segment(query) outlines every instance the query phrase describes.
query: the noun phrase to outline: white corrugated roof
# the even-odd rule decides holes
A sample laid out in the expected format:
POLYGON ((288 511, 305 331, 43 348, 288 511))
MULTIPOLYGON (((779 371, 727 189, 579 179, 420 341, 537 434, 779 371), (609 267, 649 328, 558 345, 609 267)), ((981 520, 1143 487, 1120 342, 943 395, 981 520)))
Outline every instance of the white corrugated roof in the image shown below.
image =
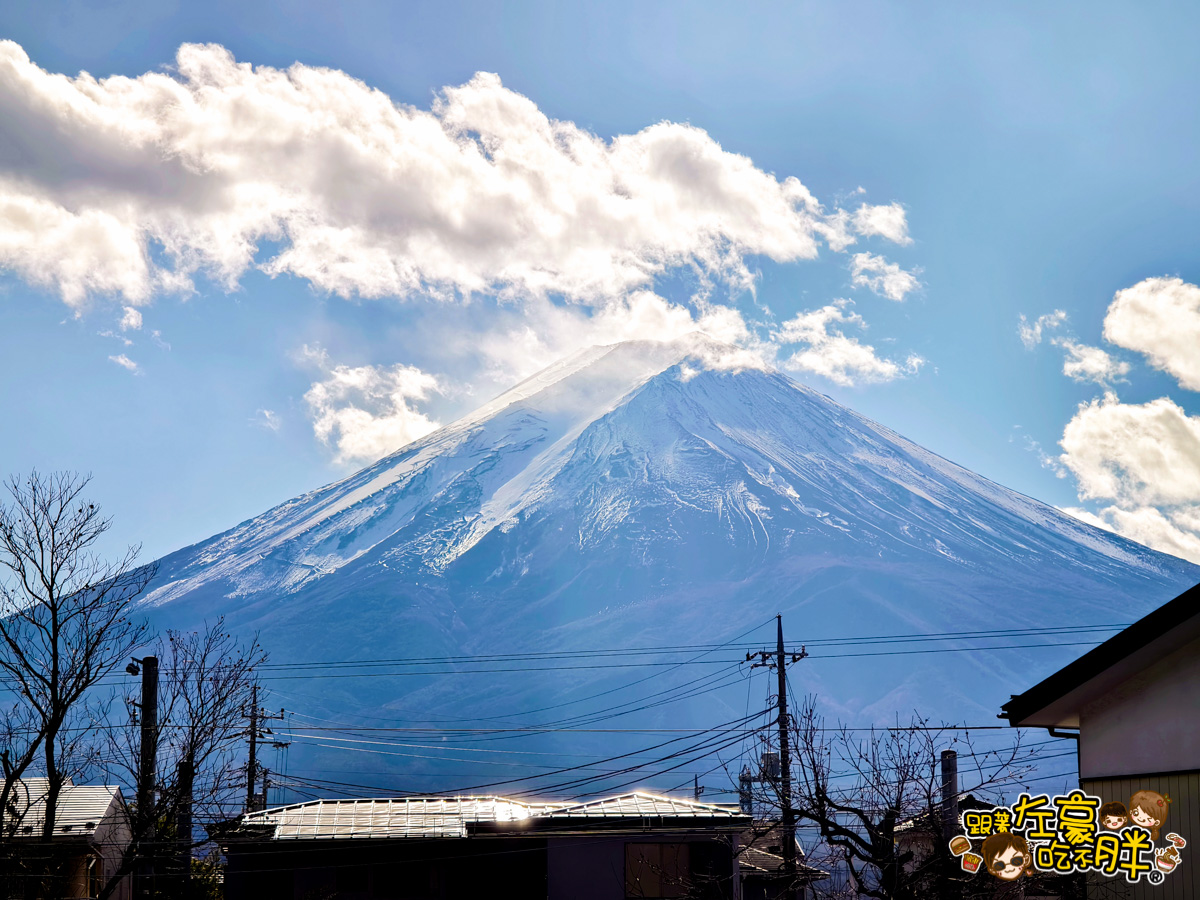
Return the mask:
POLYGON ((319 800, 245 814, 241 821, 244 826, 274 826, 273 839, 403 838, 408 837, 465 837, 470 823, 503 823, 530 819, 634 817, 681 816, 731 818, 741 815, 737 808, 676 799, 636 792, 591 802, 529 803, 498 797, 415 797, 372 799, 319 800))
MULTIPOLYGON (((85 837, 92 834, 114 804, 121 804, 120 787, 101 785, 75 785, 68 780, 61 789, 56 808, 54 835, 65 837, 85 837)), ((40 836, 45 816, 48 791, 48 779, 37 777, 24 779, 16 785, 13 801, 21 817, 15 833, 15 837, 40 836)))
POLYGON ((275 839, 378 837, 457 837, 467 835, 467 823, 517 821, 541 814, 551 807, 546 804, 530 804, 499 797, 408 797, 404 798, 322 800, 250 813, 242 817, 245 825, 275 825, 275 839))
POLYGON ((730 818, 743 815, 737 807, 703 803, 696 801, 638 792, 632 792, 627 794, 570 805, 554 811, 555 816, 588 817, 679 817, 730 818))

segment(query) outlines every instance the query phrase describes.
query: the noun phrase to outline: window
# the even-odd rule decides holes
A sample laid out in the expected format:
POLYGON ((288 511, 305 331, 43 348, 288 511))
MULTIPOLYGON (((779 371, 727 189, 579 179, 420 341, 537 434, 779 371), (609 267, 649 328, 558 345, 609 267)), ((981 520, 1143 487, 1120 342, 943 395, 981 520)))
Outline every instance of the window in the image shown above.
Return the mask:
POLYGON ((98 897, 102 890, 104 885, 103 878, 103 865, 101 859, 97 856, 88 856, 86 864, 87 896, 93 898, 98 897))
POLYGON ((687 843, 626 843, 625 848, 625 896, 631 900, 661 900, 686 897, 690 886, 689 849, 687 843))

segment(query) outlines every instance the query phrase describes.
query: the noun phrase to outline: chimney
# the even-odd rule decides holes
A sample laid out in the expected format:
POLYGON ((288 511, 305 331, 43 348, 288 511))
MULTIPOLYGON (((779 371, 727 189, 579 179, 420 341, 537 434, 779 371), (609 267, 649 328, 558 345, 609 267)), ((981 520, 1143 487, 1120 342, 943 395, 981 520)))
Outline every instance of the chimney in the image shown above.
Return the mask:
POLYGON ((941 796, 942 800, 941 805, 943 838, 947 841, 957 832, 959 815, 958 800, 957 753, 952 750, 946 750, 941 752, 941 769, 942 783, 941 796))

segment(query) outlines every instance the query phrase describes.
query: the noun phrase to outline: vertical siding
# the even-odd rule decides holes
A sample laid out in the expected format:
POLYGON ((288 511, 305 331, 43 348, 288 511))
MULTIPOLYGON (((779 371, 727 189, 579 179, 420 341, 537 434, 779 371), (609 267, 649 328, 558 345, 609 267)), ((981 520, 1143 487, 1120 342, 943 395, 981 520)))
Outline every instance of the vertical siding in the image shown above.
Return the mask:
POLYGON ((1189 900, 1200 897, 1200 771, 1159 775, 1081 780, 1081 788, 1088 793, 1101 797, 1103 802, 1118 801, 1127 804, 1131 795, 1139 790, 1152 790, 1169 797, 1171 801, 1167 818, 1155 847, 1163 846, 1167 832, 1176 832, 1189 842, 1181 852, 1181 862, 1160 886, 1152 886, 1144 878, 1135 885, 1129 885, 1122 878, 1115 881, 1089 876, 1088 900, 1189 900))

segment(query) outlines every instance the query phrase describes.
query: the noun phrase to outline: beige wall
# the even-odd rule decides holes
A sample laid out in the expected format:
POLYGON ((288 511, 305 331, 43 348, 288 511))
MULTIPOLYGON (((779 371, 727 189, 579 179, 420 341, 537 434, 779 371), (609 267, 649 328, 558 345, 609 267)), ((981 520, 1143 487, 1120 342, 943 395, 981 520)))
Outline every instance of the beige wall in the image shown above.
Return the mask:
POLYGON ((1158 661, 1105 696, 1084 706, 1080 715, 1080 774, 1081 780, 1200 769, 1200 639, 1158 661))
MULTIPOLYGON (((131 840, 131 833, 123 808, 118 804, 114 804, 103 821, 99 823, 93 838, 95 846, 102 858, 103 870, 106 880, 119 869, 122 857, 131 840)), ((131 900, 131 878, 125 876, 112 896, 112 900, 131 900)))
POLYGON ((1117 801, 1127 804, 1133 793, 1140 790, 1152 790, 1171 798, 1171 803, 1156 846, 1163 846, 1167 832, 1177 833, 1187 840, 1187 845, 1181 852, 1182 860, 1179 866, 1165 878, 1163 884, 1155 886, 1144 880, 1133 886, 1121 879, 1108 880, 1089 875, 1088 897, 1097 900, 1190 900, 1200 897, 1200 771, 1167 775, 1109 779, 1081 779, 1081 788, 1088 793, 1100 797, 1104 802, 1117 801))

